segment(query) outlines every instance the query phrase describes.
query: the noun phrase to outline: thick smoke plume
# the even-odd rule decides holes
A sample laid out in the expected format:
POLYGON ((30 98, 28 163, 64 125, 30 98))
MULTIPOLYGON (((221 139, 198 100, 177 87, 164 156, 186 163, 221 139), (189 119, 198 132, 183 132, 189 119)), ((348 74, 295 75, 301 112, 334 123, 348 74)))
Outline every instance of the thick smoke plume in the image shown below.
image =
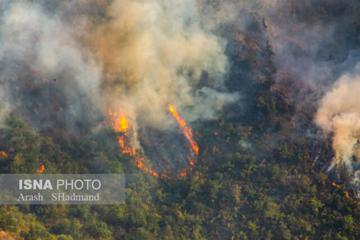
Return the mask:
POLYGON ((344 1, 328 0, 282 1, 278 0, 262 10, 268 38, 274 52, 274 60, 277 70, 277 81, 278 85, 284 85, 289 98, 295 102, 299 113, 296 117, 300 118, 304 112, 310 115, 314 115, 315 123, 332 138, 332 145, 335 155, 330 168, 343 166, 351 174, 355 185, 360 186, 356 181, 360 181, 359 162, 360 113, 358 109, 360 83, 359 70, 354 70, 359 61, 360 31, 359 13, 360 1, 344 1), (295 89, 286 88, 289 84, 295 89))
MULTIPOLYGON (((350 74, 359 60, 360 30, 359 1, 313 0, 298 1, 273 0, 240 1, 232 0, 161 0, 71 1, 66 3, 43 0, 39 1, 3 1, 1 5, 0 24, 0 98, 7 108, 21 115, 37 129, 50 129, 55 126, 76 131, 84 125, 94 127, 107 115, 109 109, 126 115, 132 126, 156 129, 169 129, 174 122, 169 117, 166 106, 172 102, 187 121, 216 118, 224 105, 239 100, 239 95, 228 91, 225 86, 230 68, 248 77, 249 70, 244 66, 233 66, 225 54, 232 50, 225 38, 240 33, 252 41, 253 47, 260 45, 269 46, 273 55, 271 60, 276 69, 275 78, 277 84, 284 87, 289 98, 296 103, 298 112, 306 111, 316 115, 315 122, 327 133, 332 134, 335 156, 334 165, 343 164, 353 173, 358 169, 359 112, 356 107, 358 100, 359 74, 350 74), (312 111, 319 101, 319 111, 312 111)), ((252 81, 250 75, 248 79, 231 79, 237 87, 240 82, 252 81)), ((238 45, 247 44, 238 39, 238 45)))
POLYGON ((331 90, 325 95, 321 101, 320 106, 315 119, 316 123, 325 131, 332 134, 333 141, 332 145, 335 152, 335 156, 333 162, 333 166, 338 166, 345 165, 350 172, 356 174, 360 173, 359 167, 360 165, 360 147, 359 143, 360 137, 360 111, 359 107, 360 97, 360 74, 346 74, 339 79, 331 90))
POLYGON ((86 121, 97 123, 100 111, 106 116, 109 108, 127 115, 134 122, 148 127, 167 128, 171 122, 166 109, 169 102, 174 103, 189 121, 214 118, 224 105, 238 99, 237 94, 227 94, 224 84, 228 63, 224 51, 225 41, 213 33, 211 29, 203 27, 198 11, 201 7, 191 0, 151 1, 139 1, 117 0, 110 3, 87 2, 58 4, 46 0, 41 3, 5 2, 2 7, 0 34, 2 44, 0 48, 1 74, 1 98, 13 111, 17 111, 27 119, 37 128, 58 123, 62 126, 75 128, 86 121))
MULTIPOLYGON (((293 122, 300 125, 299 131, 303 133, 305 127, 312 128, 311 116, 315 115, 315 122, 318 126, 332 137, 332 143, 335 154, 331 167, 343 165, 348 172, 355 175, 354 179, 360 181, 359 162, 360 113, 358 109, 360 85, 360 75, 352 73, 359 61, 360 45, 360 26, 359 1, 313 0, 298 1, 294 0, 272 0, 237 1, 233 0, 216 1, 200 0, 204 3, 208 3, 207 11, 224 23, 235 22, 240 31, 253 37, 258 43, 260 38, 255 33, 264 32, 273 53, 272 62, 276 66, 275 82, 289 100, 295 103, 296 111, 293 122), (260 30, 256 29, 258 25, 254 24, 253 18, 262 23, 260 30)), ((322 136, 317 135, 318 139, 322 141, 322 136)))
POLYGON ((273 5, 267 9, 265 16, 268 38, 274 52, 274 62, 277 68, 277 81, 279 85, 290 81, 295 88, 294 93, 290 88, 286 89, 288 95, 296 104, 298 111, 302 113, 306 112, 310 115, 314 115, 315 123, 332 138, 332 145, 335 155, 333 160, 329 159, 331 163, 330 169, 344 167, 353 178, 353 183, 358 189, 360 180, 359 163, 360 112, 358 105, 359 101, 360 79, 358 70, 354 70, 359 61, 360 31, 359 13, 360 1, 350 1, 320 0, 318 1, 308 0, 304 1, 274 1, 273 5))
POLYGON ((225 90, 223 86, 224 75, 227 70, 227 60, 224 54, 224 41, 209 31, 204 30, 201 25, 200 20, 195 2, 190 0, 182 1, 175 0, 167 1, 140 1, 116 0, 108 7, 107 14, 111 19, 97 26, 97 31, 91 37, 94 50, 104 65, 105 80, 103 84, 104 90, 110 97, 111 105, 117 106, 133 113, 138 120, 145 124, 152 126, 165 127, 168 122, 167 104, 172 101, 189 120, 195 120, 199 118, 213 118, 216 112, 220 110, 224 104, 236 100, 236 96, 219 92, 225 90), (205 80, 208 84, 201 87, 201 80, 205 80))

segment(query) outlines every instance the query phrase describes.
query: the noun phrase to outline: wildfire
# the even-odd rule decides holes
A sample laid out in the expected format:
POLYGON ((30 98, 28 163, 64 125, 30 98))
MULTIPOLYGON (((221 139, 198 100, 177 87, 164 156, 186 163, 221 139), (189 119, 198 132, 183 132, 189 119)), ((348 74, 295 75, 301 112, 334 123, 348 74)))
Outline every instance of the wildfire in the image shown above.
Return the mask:
POLYGON ((120 150, 123 154, 131 157, 134 158, 135 164, 137 168, 141 170, 145 173, 149 174, 152 176, 157 177, 158 173, 145 165, 143 156, 140 156, 139 152, 136 148, 131 146, 127 141, 127 138, 130 138, 129 134, 130 126, 126 117, 125 114, 119 114, 110 110, 109 111, 109 115, 111 116, 113 123, 113 127, 116 132, 121 133, 119 134, 121 135, 117 136, 117 140, 120 150))
POLYGON ((41 164, 36 171, 37 174, 41 174, 45 172, 46 168, 45 170, 45 165, 43 164, 41 164))
POLYGON ((174 118, 176 120, 184 135, 188 141, 195 156, 198 156, 199 152, 199 147, 196 141, 194 140, 193 135, 192 129, 188 126, 186 122, 180 115, 172 104, 169 104, 168 106, 168 110, 170 113, 174 118))
POLYGON ((119 131, 125 133, 127 131, 128 127, 128 123, 126 117, 123 115, 121 115, 119 119, 118 125, 117 125, 119 129, 119 131))
POLYGON ((114 131, 120 134, 121 135, 117 136, 117 141, 120 149, 123 154, 134 157, 136 154, 136 149, 126 144, 126 139, 128 132, 129 126, 128 121, 125 115, 125 114, 114 112, 110 110, 109 111, 109 115, 112 119, 114 131))
POLYGON ((339 185, 335 182, 337 181, 333 181, 331 184, 333 188, 335 188, 341 190, 343 194, 344 198, 349 199, 351 198, 350 195, 349 191, 345 190, 340 186, 342 185, 339 185))
POLYGON ((136 160, 136 164, 137 168, 148 174, 152 175, 151 176, 157 177, 160 175, 157 172, 148 167, 144 165, 144 161, 143 163, 144 158, 139 158, 137 159, 136 160))
MULTIPOLYGON (((172 117, 175 119, 179 126, 183 134, 187 140, 190 145, 193 154, 192 158, 189 159, 189 166, 191 170, 194 167, 196 158, 199 154, 199 147, 197 143, 194 139, 192 130, 188 125, 186 122, 177 111, 174 106, 175 105, 169 104, 168 106, 168 110, 172 117)), ((186 170, 182 169, 180 173, 181 178, 182 177, 186 176, 186 170)))
POLYGON ((0 158, 7 159, 8 157, 8 156, 7 152, 3 151, 0 151, 0 158))
MULTIPOLYGON (((109 116, 111 117, 114 130, 119 134, 117 137, 117 141, 121 152, 126 155, 132 157, 137 168, 150 175, 155 177, 159 177, 159 173, 154 170, 146 165, 144 161, 145 160, 143 156, 141 156, 140 151, 129 144, 130 132, 133 131, 131 124, 129 124, 128 120, 125 114, 121 113, 114 112, 109 109, 109 116)), ((192 130, 178 112, 172 104, 168 104, 168 110, 171 115, 176 121, 180 128, 183 134, 187 140, 190 146, 191 154, 188 161, 190 170, 194 167, 196 159, 199 153, 199 147, 197 143, 194 139, 192 130)), ((180 177, 184 177, 187 175, 186 168, 182 168, 179 174, 180 177)))

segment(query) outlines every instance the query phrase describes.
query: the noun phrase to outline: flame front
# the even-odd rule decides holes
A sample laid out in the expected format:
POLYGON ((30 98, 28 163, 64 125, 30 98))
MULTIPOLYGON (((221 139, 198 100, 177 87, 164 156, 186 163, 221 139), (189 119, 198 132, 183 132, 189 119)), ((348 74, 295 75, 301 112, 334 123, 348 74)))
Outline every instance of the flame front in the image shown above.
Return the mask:
MULTIPOLYGON (((134 130, 129 123, 127 118, 125 114, 114 112, 109 109, 109 116, 111 117, 114 130, 119 134, 117 137, 117 141, 121 152, 125 155, 132 157, 134 160, 136 167, 141 170, 145 173, 149 174, 155 177, 159 176, 158 172, 145 165, 144 158, 140 153, 140 150, 133 147, 129 143, 129 139, 131 136, 130 132, 134 130)), ((171 115, 176 121, 180 128, 183 134, 187 140, 190 146, 191 153, 192 153, 188 160, 189 162, 189 168, 191 169, 195 166, 195 161, 199 154, 199 147, 197 143, 194 139, 192 130, 178 112, 172 104, 168 104, 168 111, 171 115)), ((187 175, 186 168, 182 168, 179 174, 180 177, 183 177, 187 175)))
POLYGON ((126 144, 126 135, 128 134, 128 130, 129 126, 128 121, 125 115, 123 114, 119 114, 110 110, 109 111, 109 115, 111 116, 113 123, 113 127, 115 131, 121 135, 117 136, 117 141, 119 145, 121 152, 126 155, 130 156, 134 156, 136 153, 136 149, 126 144))
POLYGON ((117 136, 117 140, 120 150, 123 154, 133 158, 137 167, 137 168, 150 175, 156 177, 158 176, 158 173, 145 165, 144 162, 144 158, 140 155, 140 151, 134 147, 133 147, 127 142, 127 138, 130 138, 129 134, 130 126, 126 117, 125 114, 119 114, 110 110, 109 109, 109 114, 112 119, 114 131, 120 133, 120 134, 121 135, 117 136))
MULTIPOLYGON (((168 110, 172 117, 175 119, 179 126, 183 134, 187 140, 190 145, 193 156, 189 158, 189 166, 191 170, 194 167, 196 158, 198 157, 199 153, 199 147, 197 143, 194 139, 192 130, 188 125, 186 122, 177 111, 173 104, 169 104, 168 106, 168 110)), ((181 178, 182 177, 186 176, 186 172, 183 168, 180 173, 181 178)))
POLYGON ((172 104, 169 104, 168 106, 168 110, 177 122, 182 131, 183 135, 185 136, 188 141, 195 156, 198 156, 199 152, 199 147, 196 141, 194 140, 193 135, 192 129, 188 126, 186 122, 180 115, 172 104))

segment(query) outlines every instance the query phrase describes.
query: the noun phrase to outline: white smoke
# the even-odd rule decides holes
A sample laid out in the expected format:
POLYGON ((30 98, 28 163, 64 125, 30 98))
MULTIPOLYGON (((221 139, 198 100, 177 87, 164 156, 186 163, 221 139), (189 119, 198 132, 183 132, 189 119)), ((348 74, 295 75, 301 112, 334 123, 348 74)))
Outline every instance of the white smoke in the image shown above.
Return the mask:
POLYGON ((165 1, 160 0, 148 2, 142 1, 117 0, 110 5, 107 12, 111 19, 95 27, 97 31, 91 39, 93 44, 94 50, 104 64, 105 80, 104 87, 112 104, 135 114, 134 118, 140 119, 144 124, 155 127, 163 128, 168 125, 167 103, 171 102, 190 120, 215 118, 224 105, 238 99, 237 94, 225 93, 224 83, 225 75, 228 69, 227 59, 224 53, 225 41, 203 27, 196 3, 188 0, 184 1, 177 0, 165 1), (201 80, 206 74, 209 85, 205 87, 200 86, 201 80))
MULTIPOLYGON (((335 83, 333 87, 322 99, 317 113, 315 117, 316 123, 326 132, 332 135, 332 144, 335 154, 332 166, 345 166, 348 170, 350 174, 359 175, 360 165, 360 110, 359 106, 360 98, 360 76, 359 72, 354 74, 345 74, 335 83)), ((353 181, 358 181, 360 180, 355 177, 353 181)))
POLYGON ((0 63, 1 97, 13 110, 24 104, 23 95, 28 94, 26 88, 40 87, 56 80, 56 88, 61 89, 66 100, 66 110, 63 114, 71 121, 82 117, 77 114, 87 111, 84 102, 106 113, 108 106, 130 114, 129 118, 151 127, 164 128, 170 123, 166 105, 171 101, 190 121, 215 118, 225 105, 238 99, 238 94, 228 94, 224 84, 228 65, 224 50, 226 42, 211 31, 203 27, 196 2, 175 0, 167 1, 139 1, 117 0, 108 4, 80 3, 76 5, 80 16, 76 16, 74 8, 70 8, 69 4, 49 10, 50 3, 9 2, 5 5, 0 26, 0 63), (94 5, 107 16, 94 15, 94 5))
MULTIPOLYGON (((80 46, 82 45, 76 41, 76 29, 70 27, 64 24, 62 20, 56 15, 48 15, 40 5, 23 2, 18 2, 8 6, 1 18, 0 33, 0 60, 1 66, 0 75, 2 100, 13 110, 22 104, 23 93, 25 96, 33 87, 40 87, 53 81, 58 80, 57 84, 62 90, 66 99, 67 114, 69 119, 79 114, 81 107, 81 96, 92 96, 86 99, 94 104, 99 102, 99 86, 101 82, 101 68, 94 60, 91 54, 80 46)), ((46 99, 45 103, 51 104, 52 99, 46 99)))

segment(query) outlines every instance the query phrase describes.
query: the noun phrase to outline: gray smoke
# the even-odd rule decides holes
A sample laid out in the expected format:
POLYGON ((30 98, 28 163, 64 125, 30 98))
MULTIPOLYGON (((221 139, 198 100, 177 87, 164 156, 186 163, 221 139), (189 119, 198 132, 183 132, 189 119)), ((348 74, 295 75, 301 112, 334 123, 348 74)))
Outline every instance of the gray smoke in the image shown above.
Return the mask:
POLYGON ((91 53, 82 48, 81 44, 76 41, 76 30, 63 23, 59 16, 55 14, 51 15, 47 14, 42 7, 31 3, 20 2, 8 5, 2 15, 0 29, 0 63, 1 99, 10 109, 23 115, 36 128, 50 128, 57 123, 66 128, 76 129, 77 125, 88 121, 95 110, 92 106, 100 104, 99 87, 101 81, 101 68, 95 61, 91 53))
POLYGON ((228 64, 224 51, 226 41, 217 35, 210 29, 202 26, 198 9, 202 7, 191 1, 155 1, 151 2, 118 0, 110 3, 98 3, 98 1, 57 3, 45 0, 37 2, 17 2, 5 1, 2 6, 0 33, 0 63, 1 98, 10 110, 21 115, 37 129, 49 129, 54 126, 74 130, 87 125, 95 126, 107 112, 108 108, 125 113, 134 123, 135 127, 140 120, 142 125, 164 129, 172 125, 167 112, 167 104, 172 102, 189 121, 216 118, 226 104, 236 101, 239 97, 237 93, 229 94, 224 85, 228 64), (201 83, 207 82, 206 87, 201 83))

